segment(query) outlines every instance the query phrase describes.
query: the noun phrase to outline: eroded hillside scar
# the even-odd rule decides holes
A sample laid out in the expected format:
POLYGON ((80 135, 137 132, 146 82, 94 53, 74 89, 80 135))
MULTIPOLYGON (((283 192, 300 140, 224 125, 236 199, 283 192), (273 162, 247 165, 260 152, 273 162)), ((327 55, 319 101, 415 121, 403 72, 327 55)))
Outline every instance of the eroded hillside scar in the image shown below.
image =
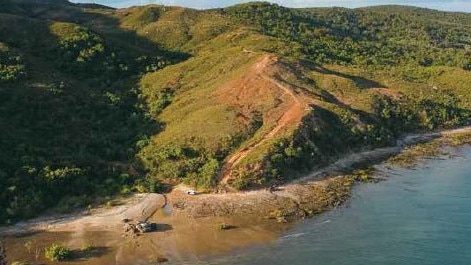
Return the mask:
MULTIPOLYGON (((284 106, 282 115, 276 120, 274 127, 259 140, 255 142, 253 142, 229 156, 223 164, 220 176, 219 187, 225 190, 232 190, 228 184, 232 176, 232 170, 251 152, 268 141, 279 135, 283 130, 291 126, 297 126, 309 109, 308 100, 304 95, 296 93, 293 88, 288 86, 277 80, 277 72, 280 71, 280 63, 278 58, 272 55, 264 55, 254 66, 251 74, 264 81, 265 89, 275 90, 284 106)), ((250 84, 245 85, 250 86, 250 84)))

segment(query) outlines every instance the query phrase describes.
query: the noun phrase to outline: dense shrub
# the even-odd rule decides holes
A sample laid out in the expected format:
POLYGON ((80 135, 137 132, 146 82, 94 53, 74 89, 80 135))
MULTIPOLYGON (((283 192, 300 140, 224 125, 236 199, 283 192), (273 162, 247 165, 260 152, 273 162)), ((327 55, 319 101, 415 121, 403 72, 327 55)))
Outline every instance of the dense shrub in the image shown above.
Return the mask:
POLYGON ((0 83, 10 82, 19 80, 26 76, 26 68, 21 57, 21 56, 8 50, 3 49, 2 50, 0 46, 0 83))
POLYGON ((58 35, 59 40, 57 45, 52 51, 50 55, 55 61, 57 66, 64 71, 88 77, 93 77, 97 76, 109 84, 121 75, 128 75, 131 71, 130 67, 121 55, 115 52, 107 45, 102 37, 85 27, 67 23, 56 23, 51 26, 53 32, 58 35))
MULTIPOLYGON (((10 125, 3 128, 0 146, 0 224, 34 216, 45 209, 57 206, 59 211, 67 211, 86 204, 78 204, 77 200, 91 203, 94 198, 135 191, 141 186, 140 177, 145 175, 134 157, 136 152, 147 144, 145 140, 158 129, 158 124, 148 116, 147 109, 138 95, 135 75, 163 67, 172 61, 163 50, 148 54, 136 53, 130 48, 121 49, 116 54, 114 46, 106 41, 104 37, 84 27, 72 23, 52 22, 47 24, 54 37, 39 34, 28 43, 15 44, 15 50, 22 51, 22 56, 12 52, 5 44, 0 47, 0 83, 8 82, 9 86, 0 86, 0 123, 10 125), (24 79, 23 55, 33 62, 35 74, 31 79, 24 79), (132 176, 123 181, 120 176, 131 172, 132 176), (23 69, 16 72, 10 69, 23 69), (46 47, 43 42, 49 41, 46 47)), ((158 181, 143 179, 146 192, 160 190, 158 181)), ((0 42, 14 33, 0 34, 0 42)), ((47 26, 38 22, 36 27, 47 26)))
MULTIPOLYGON (((318 9, 290 9, 274 4, 260 2, 239 5, 225 9, 227 14, 238 21, 257 28, 262 33, 280 38, 289 42, 296 42, 300 44, 302 57, 322 64, 326 63, 348 65, 375 65, 388 66, 402 64, 422 65, 423 66, 442 65, 462 67, 469 54, 463 48, 470 44, 471 33, 462 27, 446 24, 447 18, 431 12, 427 15, 432 17, 436 15, 444 21, 430 26, 430 21, 426 19, 421 19, 420 11, 396 10, 389 12, 375 12, 367 10, 354 10, 342 8, 318 9)), ((296 49, 298 45, 289 45, 296 49)), ((293 50, 291 54, 299 54, 293 50)))
POLYGON ((50 56, 55 60, 56 64, 61 70, 91 78, 97 78, 108 85, 117 80, 130 75, 137 74, 142 74, 159 70, 170 64, 177 59, 168 57, 164 50, 161 55, 143 55, 135 57, 122 50, 114 48, 113 46, 106 42, 104 38, 86 27, 68 23, 56 23, 51 26, 53 32, 58 35, 59 40, 57 45, 51 52, 50 56))
POLYGON ((466 124, 470 116, 470 111, 460 106, 460 101, 452 91, 448 90, 441 90, 435 89, 415 98, 407 98, 397 101, 385 96, 376 96, 374 103, 374 111, 381 119, 384 126, 395 133, 396 135, 402 132, 420 129, 427 129, 431 130, 439 128, 449 128, 460 125, 466 124))
POLYGON ((71 258, 72 254, 72 250, 66 247, 55 244, 52 244, 52 245, 46 248, 45 249, 45 257, 51 261, 62 261, 71 258))

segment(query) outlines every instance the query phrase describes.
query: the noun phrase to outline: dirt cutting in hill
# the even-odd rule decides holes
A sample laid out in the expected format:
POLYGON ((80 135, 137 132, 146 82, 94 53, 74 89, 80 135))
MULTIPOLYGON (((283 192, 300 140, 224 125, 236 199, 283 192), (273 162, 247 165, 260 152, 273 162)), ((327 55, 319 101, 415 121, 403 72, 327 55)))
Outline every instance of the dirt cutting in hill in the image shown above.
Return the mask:
MULTIPOLYGON (((250 143, 242 149, 235 152, 226 160, 222 168, 219 183, 220 189, 227 191, 232 191, 228 184, 232 176, 232 170, 246 157, 254 150, 284 132, 297 127, 310 108, 309 106, 314 101, 301 93, 296 93, 292 86, 284 83, 280 79, 281 73, 286 71, 277 57, 270 55, 263 55, 247 74, 239 79, 232 81, 224 91, 230 95, 227 90, 240 91, 239 93, 254 94, 254 89, 260 94, 272 95, 275 100, 280 102, 271 113, 267 113, 264 119, 265 126, 272 126, 271 130, 258 140, 250 143)), ((241 95, 239 94, 235 97, 240 101, 241 95)), ((255 100, 253 98, 248 100, 255 100)))

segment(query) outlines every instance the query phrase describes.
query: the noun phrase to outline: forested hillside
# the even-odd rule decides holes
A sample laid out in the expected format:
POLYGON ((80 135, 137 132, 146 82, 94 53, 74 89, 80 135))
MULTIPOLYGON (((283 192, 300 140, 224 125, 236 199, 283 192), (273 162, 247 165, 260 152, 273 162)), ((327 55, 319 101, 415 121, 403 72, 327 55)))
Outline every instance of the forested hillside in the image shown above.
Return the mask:
POLYGON ((86 206, 108 196, 137 192, 160 191, 182 182, 207 190, 234 190, 256 188, 287 181, 328 163, 347 152, 393 144, 396 137, 407 132, 453 127, 468 123, 471 107, 471 14, 443 12, 410 7, 392 6, 356 9, 330 8, 291 9, 272 4, 258 2, 205 11, 155 5, 117 10, 97 5, 77 5, 58 0, 51 1, 7 0, 0 7, 0 223, 31 217, 50 207, 62 212, 86 206))
POLYGON ((263 3, 257 4, 247 4, 228 8, 227 13, 241 23, 254 24, 262 33, 295 43, 292 53, 297 56, 323 64, 393 66, 403 64, 411 64, 424 66, 441 65, 469 68, 471 62, 469 56, 471 51, 469 26, 471 22, 469 14, 448 13, 417 8, 389 6, 351 10, 343 8, 321 9, 308 9, 296 10, 263 3))

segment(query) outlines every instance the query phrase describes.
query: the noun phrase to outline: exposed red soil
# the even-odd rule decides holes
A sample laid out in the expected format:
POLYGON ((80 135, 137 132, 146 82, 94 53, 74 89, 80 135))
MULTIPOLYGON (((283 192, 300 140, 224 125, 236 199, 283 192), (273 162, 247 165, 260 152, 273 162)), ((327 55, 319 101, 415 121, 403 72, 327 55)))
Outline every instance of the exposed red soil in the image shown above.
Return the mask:
POLYGON ((219 183, 222 188, 229 191, 228 183, 232 176, 232 170, 251 152, 267 142, 268 141, 294 129, 299 125, 302 119, 310 110, 309 105, 315 101, 301 92, 296 92, 294 87, 286 82, 281 78, 289 71, 277 57, 270 55, 263 55, 244 75, 229 82, 220 90, 219 99, 226 104, 237 107, 244 116, 250 116, 253 111, 259 111, 264 113, 262 130, 268 128, 272 128, 259 140, 253 141, 227 158, 222 169, 219 183), (266 106, 267 102, 271 102, 272 106, 266 106), (266 108, 269 111, 263 112, 266 108))

